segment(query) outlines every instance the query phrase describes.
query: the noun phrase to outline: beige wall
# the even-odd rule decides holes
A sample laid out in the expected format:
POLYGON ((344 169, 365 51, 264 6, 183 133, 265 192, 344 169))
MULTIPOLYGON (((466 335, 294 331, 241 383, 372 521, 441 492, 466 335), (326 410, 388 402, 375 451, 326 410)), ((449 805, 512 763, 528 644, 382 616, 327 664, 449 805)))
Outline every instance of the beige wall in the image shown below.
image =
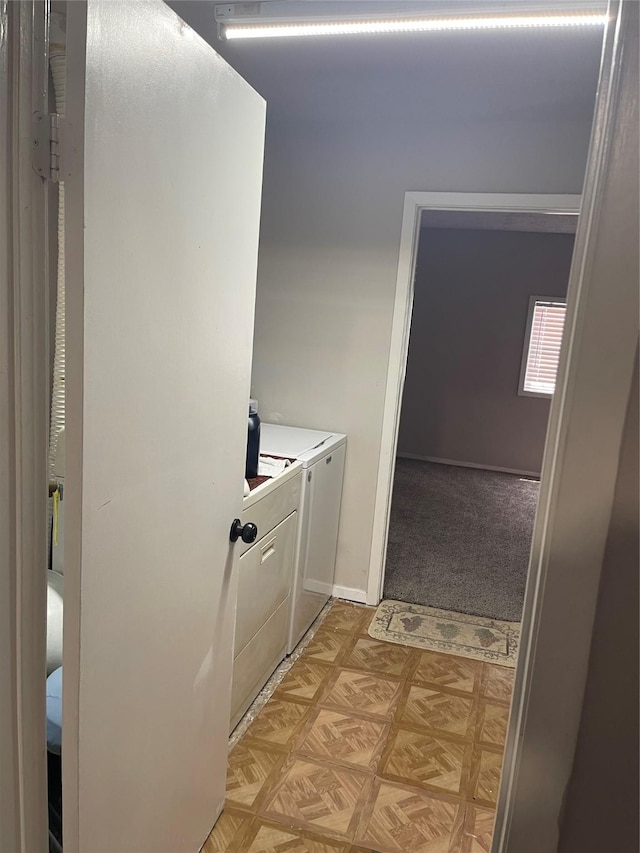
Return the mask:
POLYGON ((637 362, 623 438, 614 502, 600 585, 582 717, 572 777, 568 787, 558 853, 637 853, 640 846, 638 827, 639 786, 638 781, 638 681, 639 659, 638 650, 639 544, 638 371, 637 362))
POLYGON ((268 124, 258 285, 252 393, 260 399, 262 418, 302 426, 338 430, 349 434, 336 578, 337 585, 365 590, 369 565, 375 491, 404 192, 411 190, 580 193, 591 124, 587 121, 529 121, 517 118, 488 122, 432 123, 427 115, 408 116, 403 124, 387 124, 382 117, 367 124, 268 124))
POLYGON ((417 265, 409 353, 399 433, 399 453, 536 473, 540 472, 549 411, 550 399, 517 394, 530 295, 565 297, 573 248, 573 235, 514 231, 422 228, 417 265))

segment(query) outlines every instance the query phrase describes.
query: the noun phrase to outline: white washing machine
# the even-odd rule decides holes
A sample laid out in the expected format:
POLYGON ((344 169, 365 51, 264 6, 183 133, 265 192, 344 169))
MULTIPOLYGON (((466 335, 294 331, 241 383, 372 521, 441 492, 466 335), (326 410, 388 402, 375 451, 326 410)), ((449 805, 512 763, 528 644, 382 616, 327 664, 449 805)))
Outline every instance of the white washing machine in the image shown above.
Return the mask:
POLYGON ((304 466, 293 582, 287 652, 291 653, 333 592, 335 566, 347 437, 343 434, 261 423, 260 451, 261 455, 285 457, 300 460, 304 466))

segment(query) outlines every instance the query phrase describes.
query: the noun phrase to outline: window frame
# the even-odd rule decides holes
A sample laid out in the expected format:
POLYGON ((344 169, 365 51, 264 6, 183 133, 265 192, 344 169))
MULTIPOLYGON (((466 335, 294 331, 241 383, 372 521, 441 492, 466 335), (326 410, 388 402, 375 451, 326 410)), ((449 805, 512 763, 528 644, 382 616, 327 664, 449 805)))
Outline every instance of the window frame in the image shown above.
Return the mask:
POLYGON ((525 390, 524 385, 526 376, 531 334, 536 302, 553 302, 562 303, 565 307, 566 312, 566 296, 554 297, 543 295, 533 295, 529 297, 527 320, 525 330, 518 389, 518 395, 521 396, 551 399, 554 393, 542 392, 538 392, 525 390))

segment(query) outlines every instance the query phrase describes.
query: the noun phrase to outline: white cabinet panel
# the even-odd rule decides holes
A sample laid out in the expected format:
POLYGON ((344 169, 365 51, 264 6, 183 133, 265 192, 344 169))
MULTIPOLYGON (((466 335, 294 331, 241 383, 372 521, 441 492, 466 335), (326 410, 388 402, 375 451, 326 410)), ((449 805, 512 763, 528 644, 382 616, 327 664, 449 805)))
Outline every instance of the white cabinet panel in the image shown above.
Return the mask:
POLYGON ((241 556, 239 560, 239 585, 235 640, 235 656, 239 654, 278 607, 289 595, 292 579, 297 513, 294 512, 241 556))
POLYGON ((288 626, 289 608, 289 597, 278 608, 238 655, 234 662, 231 710, 231 730, 235 727, 269 677, 284 657, 288 626))
POLYGON ((346 449, 343 445, 313 465, 307 472, 307 476, 311 475, 308 485, 310 491, 308 509, 309 515, 305 553, 305 569, 303 581, 304 591, 328 596, 332 594, 333 586, 345 455, 346 449))
MULTIPOLYGON (((242 524, 249 522, 256 524, 258 531, 258 541, 276 526, 280 521, 299 508, 302 479, 302 469, 291 479, 287 480, 255 502, 252 500, 253 495, 244 499, 241 517, 242 524)), ((238 540, 236 547, 237 553, 242 554, 254 546, 238 540)))

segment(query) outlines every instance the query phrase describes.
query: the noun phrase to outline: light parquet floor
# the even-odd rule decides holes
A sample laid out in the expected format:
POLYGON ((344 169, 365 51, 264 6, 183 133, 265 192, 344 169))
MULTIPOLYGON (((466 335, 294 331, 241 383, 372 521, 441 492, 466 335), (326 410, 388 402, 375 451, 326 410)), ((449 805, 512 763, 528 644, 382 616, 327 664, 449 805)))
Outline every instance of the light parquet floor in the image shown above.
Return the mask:
POLYGON ((371 640, 366 631, 375 609, 337 601, 314 638, 229 756, 226 808, 203 848, 203 853, 486 853, 490 846, 513 681, 513 670, 487 663, 371 640))

